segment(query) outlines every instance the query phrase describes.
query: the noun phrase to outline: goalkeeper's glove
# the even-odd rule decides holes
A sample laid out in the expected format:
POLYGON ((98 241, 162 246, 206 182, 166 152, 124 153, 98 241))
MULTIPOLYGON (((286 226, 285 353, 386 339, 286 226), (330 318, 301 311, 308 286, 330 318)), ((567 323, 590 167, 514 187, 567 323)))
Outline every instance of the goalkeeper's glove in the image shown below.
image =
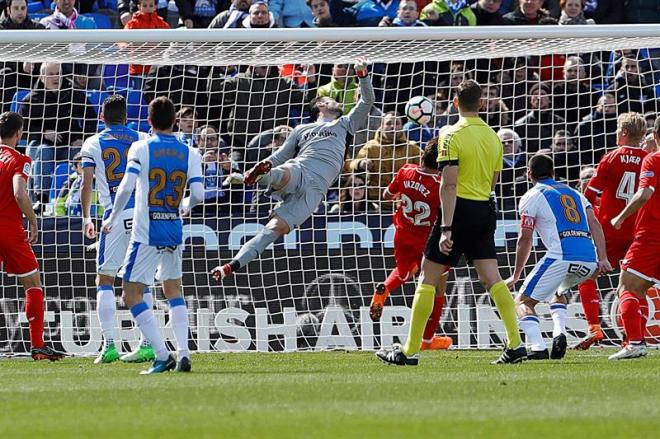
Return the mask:
POLYGON ((356 74, 359 78, 364 78, 368 76, 368 63, 365 57, 359 57, 356 61, 354 67, 356 74))

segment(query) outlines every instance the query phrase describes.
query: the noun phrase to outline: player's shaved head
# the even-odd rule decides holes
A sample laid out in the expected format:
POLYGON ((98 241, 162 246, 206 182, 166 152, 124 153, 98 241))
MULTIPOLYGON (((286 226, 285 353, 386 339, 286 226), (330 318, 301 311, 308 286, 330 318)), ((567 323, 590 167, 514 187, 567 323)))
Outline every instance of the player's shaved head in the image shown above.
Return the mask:
POLYGON ((540 180, 554 177, 554 166, 552 158, 550 156, 543 154, 536 154, 530 159, 528 167, 531 175, 533 179, 540 180))
POLYGON ((174 105, 171 100, 164 96, 161 96, 150 102, 148 110, 148 116, 153 128, 159 130, 171 130, 176 121, 176 113, 174 105))
POLYGON ((125 124, 127 119, 127 107, 126 100, 122 95, 114 94, 104 99, 102 111, 103 119, 106 125, 110 125, 125 124))
POLYGON ((438 170, 438 160, 437 162, 438 154, 438 136, 428 141, 422 155, 422 162, 423 166, 429 169, 438 170))
POLYGON ((14 137, 23 127, 24 122, 22 116, 15 112, 8 112, 10 111, 0 114, 0 139, 8 140, 14 137))

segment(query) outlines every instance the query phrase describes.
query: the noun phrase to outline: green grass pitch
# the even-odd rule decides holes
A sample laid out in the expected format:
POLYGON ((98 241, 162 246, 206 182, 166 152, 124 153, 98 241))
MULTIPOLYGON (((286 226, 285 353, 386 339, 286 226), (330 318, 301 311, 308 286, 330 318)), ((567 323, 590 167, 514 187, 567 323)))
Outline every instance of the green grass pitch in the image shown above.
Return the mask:
POLYGON ((419 367, 395 367, 382 365, 371 353, 330 352, 283 354, 202 354, 193 356, 193 374, 137 375, 144 365, 92 365, 92 359, 69 359, 56 363, 34 362, 26 360, 0 360, 0 437, 102 438, 107 437, 208 438, 449 438, 555 438, 660 437, 660 352, 652 350, 648 358, 617 363, 606 360, 612 349, 598 349, 585 353, 570 352, 563 361, 545 361, 498 367, 487 363, 499 354, 493 351, 466 351, 424 352, 419 367))

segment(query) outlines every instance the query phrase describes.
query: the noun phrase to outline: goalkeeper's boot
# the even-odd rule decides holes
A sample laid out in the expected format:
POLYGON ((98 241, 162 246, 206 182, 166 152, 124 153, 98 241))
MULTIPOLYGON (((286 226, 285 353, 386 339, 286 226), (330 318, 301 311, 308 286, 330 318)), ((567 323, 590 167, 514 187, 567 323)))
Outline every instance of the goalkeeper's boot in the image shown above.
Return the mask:
POLYGON ((237 185, 244 184, 245 180, 245 179, 244 175, 238 172, 231 172, 225 179, 222 184, 223 187, 227 187, 231 185, 237 185))
POLYGON ((419 359, 419 354, 415 354, 409 357, 406 356, 402 351, 401 345, 397 343, 390 348, 381 349, 374 354, 383 362, 390 365, 409 366, 417 366, 419 359))
POLYGON ((565 356, 567 348, 567 340, 565 334, 561 334, 553 338, 553 342, 552 347, 550 354, 550 359, 561 359, 565 356))
POLYGON ((111 363, 115 361, 119 360, 120 356, 113 342, 113 344, 106 345, 97 358, 94 360, 94 364, 104 364, 111 363))
POLYGON ((550 358, 550 355, 547 349, 545 349, 541 351, 537 351, 531 350, 527 351, 527 360, 546 360, 550 358))
POLYGON ((60 360, 66 356, 66 354, 62 352, 57 351, 48 346, 41 347, 31 347, 31 356, 35 361, 44 360, 56 361, 60 360))
POLYGON ((611 360, 618 360, 638 358, 646 356, 648 353, 648 351, 645 343, 629 343, 618 352, 608 357, 610 361, 611 360))
POLYGON ((575 347, 576 350, 585 350, 589 349, 592 345, 597 344, 604 339, 604 334, 599 324, 594 325, 589 325, 588 333, 585 338, 578 343, 575 347))
POLYGON ((515 349, 505 348, 499 358, 490 364, 514 364, 524 362, 527 358, 527 352, 525 346, 522 344, 515 349))
POLYGON ((421 345, 421 350, 445 350, 450 348, 453 342, 452 337, 440 336, 434 336, 429 342, 423 341, 421 345))
POLYGON ((247 171, 244 175, 244 185, 253 185, 257 182, 266 174, 270 171, 272 167, 272 163, 269 161, 263 161, 258 163, 251 169, 247 171))
POLYGON ((166 372, 172 370, 176 369, 176 361, 174 357, 169 353, 167 360, 155 360, 150 368, 146 370, 140 372, 141 375, 154 374, 166 372))
POLYGON ((145 345, 141 344, 138 348, 131 352, 121 356, 121 361, 129 363, 139 363, 151 361, 155 360, 156 356, 154 351, 151 345, 145 345))
POLYGON ((385 302, 389 295, 389 292, 386 287, 384 283, 381 283, 376 286, 376 289, 373 295, 371 300, 369 313, 371 320, 375 322, 379 321, 382 315, 383 309, 385 302))
POLYGON ((215 267, 211 272, 212 277, 213 276, 216 281, 220 281, 232 275, 233 273, 233 269, 232 265, 228 263, 224 265, 215 267))
POLYGON ((189 357, 185 356, 182 356, 177 362, 175 371, 180 372, 191 372, 192 367, 191 366, 191 361, 189 357))

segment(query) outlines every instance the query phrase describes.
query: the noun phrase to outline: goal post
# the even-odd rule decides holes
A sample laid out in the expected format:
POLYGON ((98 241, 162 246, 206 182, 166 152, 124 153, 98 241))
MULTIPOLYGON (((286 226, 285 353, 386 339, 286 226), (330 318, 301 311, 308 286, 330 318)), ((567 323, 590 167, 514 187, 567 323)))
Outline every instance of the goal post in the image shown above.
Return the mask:
MULTIPOLYGON (((611 25, 603 26, 542 26, 450 28, 360 28, 243 30, 206 30, 0 31, 0 54, 2 110, 20 111, 28 120, 21 150, 29 153, 35 162, 29 187, 35 202, 39 200, 41 240, 34 248, 40 261, 47 304, 46 337, 59 348, 79 355, 95 355, 102 343, 96 312, 94 278, 97 243, 83 238, 74 158, 81 141, 104 127, 98 120, 104 98, 114 93, 124 94, 129 105, 129 125, 147 132, 147 101, 161 95, 170 97, 179 109, 192 108, 192 117, 183 111, 179 122, 182 138, 205 154, 205 184, 209 198, 185 221, 184 292, 190 313, 190 347, 198 351, 284 351, 334 349, 374 349, 405 338, 415 286, 412 280, 393 293, 380 322, 370 321, 368 307, 374 289, 394 267, 392 205, 380 199, 380 194, 402 163, 417 163, 418 156, 392 153, 414 139, 419 146, 458 117, 451 105, 452 89, 465 78, 476 78, 484 87, 483 116, 511 145, 505 152, 505 169, 497 188, 499 213, 496 243, 503 277, 512 271, 518 227, 517 202, 529 186, 525 179, 526 158, 540 149, 554 155, 559 178, 578 187, 583 169, 595 166, 604 152, 615 147, 617 113, 639 111, 649 120, 657 113, 660 91, 660 25, 611 25), (274 151, 292 126, 311 121, 310 101, 328 92, 348 108, 355 103, 355 84, 332 66, 353 63, 358 56, 368 57, 377 100, 368 121, 348 143, 346 169, 313 216, 229 280, 218 284, 208 274, 210 269, 229 260, 264 225, 274 201, 251 188, 221 185, 228 172, 239 171, 274 151), (436 108, 430 127, 405 126, 392 133, 380 128, 384 115, 391 110, 402 113, 408 99, 421 95, 431 98, 436 108), (374 171, 351 172, 366 143, 382 150, 374 171), (29 98, 36 93, 49 94, 50 106, 40 107, 29 98), (43 136, 50 129, 67 138, 53 141, 43 136), (57 76, 58 82, 44 87, 45 76, 57 76), (128 66, 151 66, 140 73, 128 66), (53 74, 46 66, 57 64, 53 74)), ((501 346, 504 330, 474 271, 463 264, 451 273, 439 333, 451 336, 458 348, 495 348, 501 346)), ((3 273, 0 297, 0 355, 26 354, 29 341, 22 289, 3 273)), ((608 345, 620 342, 621 332, 616 321, 615 275, 600 278, 601 318, 608 345)), ((584 335, 587 327, 576 290, 569 294, 567 327, 571 344, 584 335)), ((118 322, 122 351, 136 345, 139 337, 126 308, 119 303, 118 322)), ((651 298, 647 341, 660 344, 660 295, 651 298)), ((156 313, 170 339, 166 302, 156 285, 156 313)), ((544 336, 551 337, 549 310, 539 306, 544 336)), ((527 272, 544 250, 537 239, 527 272)), ((96 208, 97 222, 104 213, 96 208)))

